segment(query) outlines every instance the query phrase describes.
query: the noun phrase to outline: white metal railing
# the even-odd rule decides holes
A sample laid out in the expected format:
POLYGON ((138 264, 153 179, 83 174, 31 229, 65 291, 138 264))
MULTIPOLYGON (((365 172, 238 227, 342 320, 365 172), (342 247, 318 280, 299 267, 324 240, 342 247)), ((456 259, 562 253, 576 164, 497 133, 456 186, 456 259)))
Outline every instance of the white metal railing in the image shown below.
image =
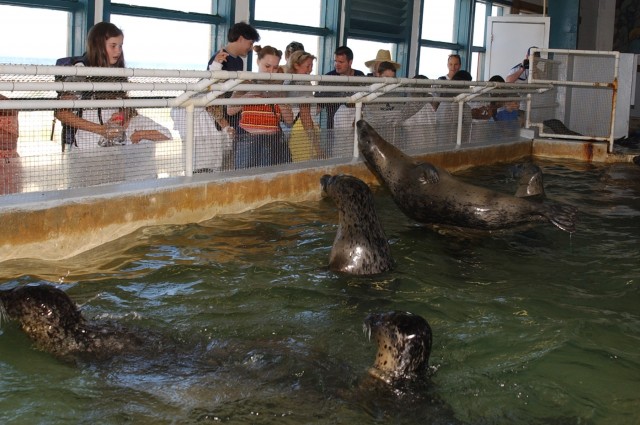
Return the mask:
MULTIPOLYGON (((354 104, 350 119, 366 118, 382 132, 394 135, 393 143, 402 143, 401 149, 418 150, 425 145, 423 139, 433 138, 446 121, 441 119, 431 127, 421 130, 415 125, 402 125, 426 104, 457 105, 457 111, 446 124, 454 130, 451 144, 437 146, 440 150, 457 148, 467 143, 491 143, 497 140, 496 129, 470 137, 463 113, 471 102, 492 102, 499 95, 500 101, 513 100, 520 101, 553 89, 552 83, 510 84, 394 78, 325 76, 242 72, 130 69, 20 65, 0 65, 0 91, 8 100, 0 100, 0 109, 20 110, 20 143, 33 149, 27 154, 22 154, 16 169, 0 168, 0 176, 20 172, 25 178, 12 192, 46 191, 148 178, 192 176, 200 157, 207 154, 199 140, 210 141, 205 150, 222 144, 221 136, 213 130, 208 136, 199 133, 198 122, 205 107, 216 105, 285 104, 293 105, 310 104, 320 111, 319 105, 354 104), (79 153, 54 151, 49 143, 41 150, 46 128, 51 127, 52 111, 60 109, 79 109, 90 110, 96 108, 139 108, 172 129, 172 140, 159 143, 143 152, 134 147, 123 147, 109 151, 108 160, 104 154, 108 148, 97 148, 79 153), (140 167, 134 161, 118 173, 113 172, 119 163, 132 158, 145 158, 145 155, 155 155, 156 160, 150 173, 134 174, 140 167), (102 99, 90 98, 58 99, 60 92, 93 93, 127 92, 127 98, 102 99), (255 98, 229 98, 230 94, 247 91, 271 92, 277 97, 255 98), (176 111, 184 114, 184 131, 181 135, 173 128, 176 111), (89 179, 88 174, 100 172, 113 174, 109 179, 89 179), (33 183, 34 178, 43 174, 47 182, 33 183), (80 177, 71 181, 66 177, 56 180, 58 174, 80 177), (45 162, 52 167, 43 172, 41 168, 45 162), (390 110, 398 116, 389 121, 390 110), (290 84, 304 81, 306 85, 290 84)), ((322 157, 301 167, 317 165, 317 161, 342 159, 352 160, 358 157, 357 141, 352 126, 341 123, 340 129, 327 127, 320 113, 320 134, 324 143, 339 144, 341 149, 326 149, 322 157)), ((215 172, 223 173, 233 167, 219 167, 215 172)), ((219 163, 224 153, 217 153, 219 163)), ((57 132, 54 141, 60 141, 57 132)))
POLYGON ((532 48, 530 57, 532 70, 529 74, 529 83, 553 85, 554 89, 535 99, 528 95, 527 118, 526 127, 539 127, 539 136, 564 139, 608 141, 608 151, 613 152, 618 72, 620 56, 619 52, 532 48), (559 127, 554 130, 551 125, 551 119, 559 127))

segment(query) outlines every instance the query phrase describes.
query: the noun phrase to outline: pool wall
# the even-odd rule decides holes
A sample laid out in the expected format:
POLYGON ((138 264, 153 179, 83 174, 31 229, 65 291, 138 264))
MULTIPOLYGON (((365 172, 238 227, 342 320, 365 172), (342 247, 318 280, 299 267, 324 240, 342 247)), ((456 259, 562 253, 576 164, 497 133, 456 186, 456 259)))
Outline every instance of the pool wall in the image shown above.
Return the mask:
MULTIPOLYGON (((240 213, 276 201, 296 202, 320 199, 320 177, 325 174, 351 174, 372 185, 380 184, 360 160, 325 163, 317 167, 297 168, 274 167, 273 171, 256 170, 255 174, 247 174, 246 169, 242 174, 226 173, 222 176, 214 174, 203 174, 180 178, 43 193, 22 194, 6 196, 0 210, 0 241, 0 261, 22 258, 33 258, 49 260, 68 258, 130 233, 144 226, 193 223, 210 219, 216 215, 240 213)), ((417 157, 443 167, 453 172, 475 166, 500 162, 513 162, 532 156, 532 141, 521 141, 503 145, 469 148, 424 155, 417 157)))
MULTIPOLYGON (((25 84, 35 98, 16 98, 0 102, 0 108, 21 110, 20 142, 22 147, 34 146, 37 150, 10 160, 22 165, 24 183, 13 181, 13 167, 4 167, 4 178, 19 190, 6 191, 0 198, 0 261, 28 258, 51 260, 68 258, 133 232, 145 226, 202 222, 218 215, 240 213, 276 201, 299 202, 321 198, 319 179, 324 174, 349 173, 372 185, 379 183, 358 157, 353 135, 353 122, 366 114, 366 119, 378 124, 381 130, 390 130, 389 141, 409 153, 418 148, 416 156, 454 172, 479 165, 516 162, 526 158, 568 159, 591 162, 629 161, 608 148, 606 134, 591 134, 572 140, 538 138, 544 123, 533 120, 531 128, 513 132, 497 131, 496 126, 472 125, 468 135, 464 132, 467 102, 486 102, 494 100, 489 94, 501 94, 503 100, 523 100, 530 97, 543 103, 539 108, 529 101, 532 115, 547 111, 543 118, 558 115, 545 109, 543 93, 556 96, 556 89, 568 82, 496 85, 490 82, 432 82, 427 80, 360 78, 273 74, 265 87, 288 93, 278 102, 295 104, 356 103, 344 121, 346 132, 338 131, 339 119, 333 131, 333 153, 322 160, 246 170, 230 170, 206 166, 217 172, 196 174, 201 153, 196 138, 198 134, 217 149, 218 139, 197 133, 196 109, 214 105, 242 105, 252 100, 216 98, 222 91, 247 89, 241 84, 230 88, 220 82, 254 81, 264 77, 248 72, 219 72, 122 69, 108 70, 109 76, 127 78, 125 90, 144 91, 145 96, 110 100, 108 105, 102 100, 50 98, 57 91, 78 92, 88 90, 84 76, 103 77, 91 68, 1 65, 0 73, 8 74, 9 80, 25 84), (185 111, 185 133, 181 143, 173 143, 178 151, 156 153, 156 159, 168 170, 146 169, 140 160, 149 158, 150 152, 142 152, 140 157, 124 154, 111 162, 96 154, 107 151, 89 150, 89 157, 41 152, 43 134, 51 132, 51 117, 47 115, 25 115, 29 110, 35 114, 62 108, 93 108, 105 106, 127 108, 156 108, 160 110, 185 111), (434 123, 431 115, 423 117, 415 110, 424 111, 425 100, 461 102, 458 113, 434 123), (154 171, 150 175, 164 178, 123 178, 117 172, 125 164, 126 173, 154 171), (398 126, 398 122, 406 123, 405 113, 412 118, 419 116, 424 119, 408 127, 398 126), (302 96, 297 92, 304 88, 324 96, 302 96), (307 85, 283 85, 284 80, 299 80, 307 85), (58 82, 53 76, 78 77, 58 82), (92 177, 110 177, 93 182, 92 177), (440 127, 452 130, 441 134, 440 127), (476 133, 474 127, 488 131, 476 133)), ((108 92, 124 88, 106 80, 99 85, 91 85, 91 90, 108 92)), ((608 85, 596 84, 607 88, 603 96, 613 98, 608 85)))
MULTIPOLYGON (((276 201, 297 202, 320 199, 321 195, 319 180, 323 174, 351 174, 374 186, 380 183, 360 160, 325 163, 320 166, 304 168, 274 167, 272 171, 256 170, 254 174, 248 173, 202 174, 189 177, 34 194, 7 195, 0 209, 0 241, 0 261, 23 258, 34 258, 48 260, 68 258, 130 233, 144 226, 195 223, 210 219, 216 215, 240 213, 276 201)), ((426 154, 415 157, 430 162, 454 172, 480 165, 514 162, 529 158, 568 159, 584 162, 610 162, 631 161, 628 157, 607 154, 607 143, 532 139, 501 145, 467 148, 426 154)))

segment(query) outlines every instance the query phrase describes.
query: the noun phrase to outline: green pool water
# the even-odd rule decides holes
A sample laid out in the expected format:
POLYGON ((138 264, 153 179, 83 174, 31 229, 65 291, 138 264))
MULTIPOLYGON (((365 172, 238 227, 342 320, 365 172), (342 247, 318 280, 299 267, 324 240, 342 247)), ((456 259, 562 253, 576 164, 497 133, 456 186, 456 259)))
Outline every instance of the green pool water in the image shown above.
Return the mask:
MULTIPOLYGON (((81 307, 88 320, 109 320, 166 339, 166 344, 103 361, 86 360, 70 364, 33 349, 29 340, 8 322, 0 327, 0 424, 108 423, 165 424, 200 423, 327 423, 616 424, 640 424, 640 167, 633 165, 597 166, 584 164, 538 162, 544 172, 547 197, 573 205, 580 210, 577 233, 570 235, 547 223, 507 232, 472 234, 421 227, 400 213, 385 190, 375 190, 377 208, 398 267, 392 272, 372 278, 340 276, 327 270, 328 257, 337 226, 337 212, 331 200, 295 204, 277 203, 239 215, 219 217, 200 224, 148 228, 70 260, 56 262, 14 261, 0 265, 0 287, 40 283, 59 284, 81 307), (440 409, 424 399, 367 391, 365 376, 375 354, 375 345, 362 334, 362 321, 369 312, 405 309, 428 319, 434 332, 429 397, 440 400, 440 409)), ((515 183, 505 174, 505 164, 465 171, 459 177, 504 192, 515 192, 515 183)))

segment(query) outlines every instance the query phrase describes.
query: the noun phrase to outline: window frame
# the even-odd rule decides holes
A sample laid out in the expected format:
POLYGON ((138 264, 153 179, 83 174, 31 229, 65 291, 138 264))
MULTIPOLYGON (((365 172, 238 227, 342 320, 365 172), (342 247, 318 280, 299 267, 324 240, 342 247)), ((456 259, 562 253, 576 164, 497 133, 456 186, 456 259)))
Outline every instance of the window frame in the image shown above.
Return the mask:
MULTIPOLYGON (((325 68, 327 63, 333 64, 333 52, 337 46, 339 20, 338 7, 341 0, 322 0, 321 5, 321 19, 320 26, 316 27, 278 22, 259 20, 255 18, 255 0, 250 0, 249 5, 249 23, 259 31, 261 30, 278 31, 317 36, 321 39, 321 44, 317 66, 320 73, 325 68)), ((250 71, 253 63, 253 58, 249 57, 247 61, 247 66, 250 71)), ((250 55, 254 54, 250 51, 250 55)))
POLYGON ((39 9, 54 10, 68 12, 70 17, 67 26, 67 31, 70 36, 67 42, 67 53, 69 56, 83 54, 88 30, 94 23, 95 5, 95 0, 48 0, 44 5, 42 1, 34 0, 13 0, 11 1, 0 1, 0 4, 10 6, 26 7, 39 9))
POLYGON ((207 24, 212 26, 210 45, 212 46, 209 56, 213 55, 216 50, 227 43, 227 33, 231 23, 230 17, 234 16, 235 8, 235 2, 230 0, 222 1, 210 0, 213 8, 217 8, 217 13, 208 14, 195 12, 186 12, 175 10, 154 7, 122 4, 109 0, 104 0, 103 15, 103 21, 109 21, 112 14, 143 18, 148 18, 177 21, 207 24))

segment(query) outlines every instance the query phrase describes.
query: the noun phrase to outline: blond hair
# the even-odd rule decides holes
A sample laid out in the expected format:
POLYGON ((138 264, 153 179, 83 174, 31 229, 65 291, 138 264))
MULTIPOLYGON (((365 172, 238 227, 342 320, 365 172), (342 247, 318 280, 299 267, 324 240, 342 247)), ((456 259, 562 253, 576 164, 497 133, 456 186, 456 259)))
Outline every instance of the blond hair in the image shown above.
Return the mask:
POLYGON ((295 73, 295 67, 300 65, 311 57, 315 61, 316 57, 310 53, 305 51, 299 50, 292 53, 288 60, 286 64, 285 69, 287 73, 295 73))

